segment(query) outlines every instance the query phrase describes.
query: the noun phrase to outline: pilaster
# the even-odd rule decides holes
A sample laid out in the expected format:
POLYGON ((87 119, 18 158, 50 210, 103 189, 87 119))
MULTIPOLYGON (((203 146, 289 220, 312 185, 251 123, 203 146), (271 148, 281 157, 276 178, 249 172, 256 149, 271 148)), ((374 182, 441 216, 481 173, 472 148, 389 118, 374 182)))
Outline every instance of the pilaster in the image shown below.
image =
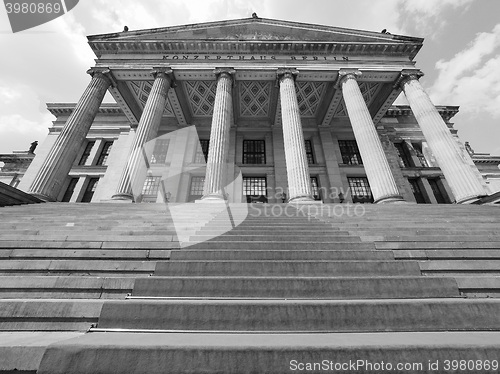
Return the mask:
POLYGON ((321 146, 326 168, 329 185, 328 196, 323 196, 325 202, 330 203, 339 202, 339 195, 341 191, 345 195, 342 191, 343 187, 339 165, 342 161, 338 158, 335 145, 337 139, 333 137, 331 130, 328 128, 320 128, 320 136, 321 146))

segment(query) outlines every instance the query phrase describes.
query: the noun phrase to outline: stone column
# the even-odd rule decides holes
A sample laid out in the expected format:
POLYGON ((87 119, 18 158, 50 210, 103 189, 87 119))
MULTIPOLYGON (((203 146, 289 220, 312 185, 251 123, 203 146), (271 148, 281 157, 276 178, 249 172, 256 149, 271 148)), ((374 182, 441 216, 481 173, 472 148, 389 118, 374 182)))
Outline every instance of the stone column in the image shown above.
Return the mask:
POLYGON ((277 73, 279 81, 283 132, 286 166, 289 191, 288 202, 314 202, 312 194, 308 164, 306 154, 299 109, 296 95, 294 75, 298 72, 291 69, 280 69, 277 73))
POLYGON ((202 200, 208 202, 212 201, 219 202, 223 202, 225 198, 224 192, 227 163, 229 137, 231 122, 233 117, 232 88, 234 69, 216 69, 217 83, 216 94, 212 119, 209 148, 209 152, 207 160, 206 173, 202 200))
POLYGON ((361 75, 361 72, 353 70, 345 70, 339 71, 339 80, 338 84, 342 87, 343 96, 347 111, 363 162, 366 174, 370 184, 375 203, 381 203, 399 201, 403 200, 399 193, 399 191, 385 154, 378 134, 357 82, 357 76, 361 75))
POLYGON ((94 68, 87 71, 92 77, 91 81, 71 114, 44 161, 32 183, 28 192, 33 195, 47 201, 55 201, 58 196, 66 178, 71 169, 81 145, 85 139, 97 113, 107 90, 111 83, 109 76, 110 71, 108 69, 94 68))
POLYGON ((424 74, 417 70, 403 70, 398 84, 400 84, 403 90, 425 138, 435 157, 439 166, 448 182, 457 203, 468 203, 476 201, 478 198, 487 194, 470 165, 466 157, 470 157, 462 152, 453 137, 448 127, 433 104, 418 80, 418 78, 424 74))
POLYGON ((168 91, 171 86, 171 69, 159 68, 152 72, 155 79, 141 116, 131 148, 127 163, 123 171, 116 191, 112 198, 114 200, 123 200, 134 201, 134 190, 137 195, 141 193, 147 170, 143 165, 145 154, 143 148, 145 144, 156 136, 166 104, 168 91))

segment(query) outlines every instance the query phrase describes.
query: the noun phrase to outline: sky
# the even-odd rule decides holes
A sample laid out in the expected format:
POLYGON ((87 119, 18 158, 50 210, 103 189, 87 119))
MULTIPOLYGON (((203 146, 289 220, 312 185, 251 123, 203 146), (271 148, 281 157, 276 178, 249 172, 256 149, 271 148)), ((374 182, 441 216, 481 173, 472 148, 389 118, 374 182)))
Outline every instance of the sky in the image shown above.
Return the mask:
MULTIPOLYGON (((459 105, 461 111, 452 119, 462 141, 468 141, 476 152, 500 155, 500 16, 500 0, 309 0, 305 3, 301 0, 81 0, 71 12, 50 22, 22 32, 12 33, 5 8, 0 9, 0 153, 27 150, 33 140, 43 141, 54 118, 46 109, 46 103, 77 102, 91 79, 85 72, 94 64, 95 56, 87 43, 86 35, 120 32, 125 25, 134 30, 249 17, 254 11, 261 17, 380 32, 384 28, 391 33, 425 38, 423 47, 416 57, 417 65, 425 74, 420 80, 435 105, 459 105)), ((405 104, 405 98, 399 98, 397 103, 405 104)), ((108 94, 105 101, 113 102, 112 97, 108 94)))

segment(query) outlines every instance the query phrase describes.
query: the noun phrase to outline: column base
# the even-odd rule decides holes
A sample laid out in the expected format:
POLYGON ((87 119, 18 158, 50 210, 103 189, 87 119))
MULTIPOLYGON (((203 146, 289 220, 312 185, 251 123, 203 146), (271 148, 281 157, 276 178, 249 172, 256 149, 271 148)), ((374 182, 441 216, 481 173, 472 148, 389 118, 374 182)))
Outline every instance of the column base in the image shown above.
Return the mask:
POLYGON ((200 199, 195 201, 195 203, 225 203, 227 202, 222 194, 211 194, 204 196, 200 199))
POLYGON ((323 202, 319 200, 301 200, 297 201, 292 201, 288 202, 288 204, 295 205, 323 205, 323 202))
POLYGON ((134 198, 133 195, 124 193, 122 194, 116 194, 112 196, 112 201, 115 202, 126 202, 124 203, 134 202, 134 198))
POLYGON ((375 201, 374 200, 374 204, 396 203, 406 203, 402 196, 386 196, 388 197, 383 197, 375 201))
POLYGON ((322 204, 322 201, 318 200, 314 200, 311 196, 306 195, 304 196, 296 196, 294 197, 289 199, 287 203, 290 204, 322 204))

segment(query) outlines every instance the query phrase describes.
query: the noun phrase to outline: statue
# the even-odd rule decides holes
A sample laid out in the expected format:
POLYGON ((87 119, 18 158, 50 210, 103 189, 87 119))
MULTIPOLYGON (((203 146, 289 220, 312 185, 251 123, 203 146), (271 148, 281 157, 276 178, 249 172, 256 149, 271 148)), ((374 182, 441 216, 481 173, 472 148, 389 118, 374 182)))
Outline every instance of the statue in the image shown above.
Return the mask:
POLYGON ((464 144, 465 148, 469 154, 470 156, 474 155, 475 152, 474 151, 471 147, 469 142, 467 140, 464 144))
POLYGON ((34 152, 38 144, 38 141, 33 141, 35 142, 32 142, 30 147, 28 151, 29 153, 34 154, 34 152))

